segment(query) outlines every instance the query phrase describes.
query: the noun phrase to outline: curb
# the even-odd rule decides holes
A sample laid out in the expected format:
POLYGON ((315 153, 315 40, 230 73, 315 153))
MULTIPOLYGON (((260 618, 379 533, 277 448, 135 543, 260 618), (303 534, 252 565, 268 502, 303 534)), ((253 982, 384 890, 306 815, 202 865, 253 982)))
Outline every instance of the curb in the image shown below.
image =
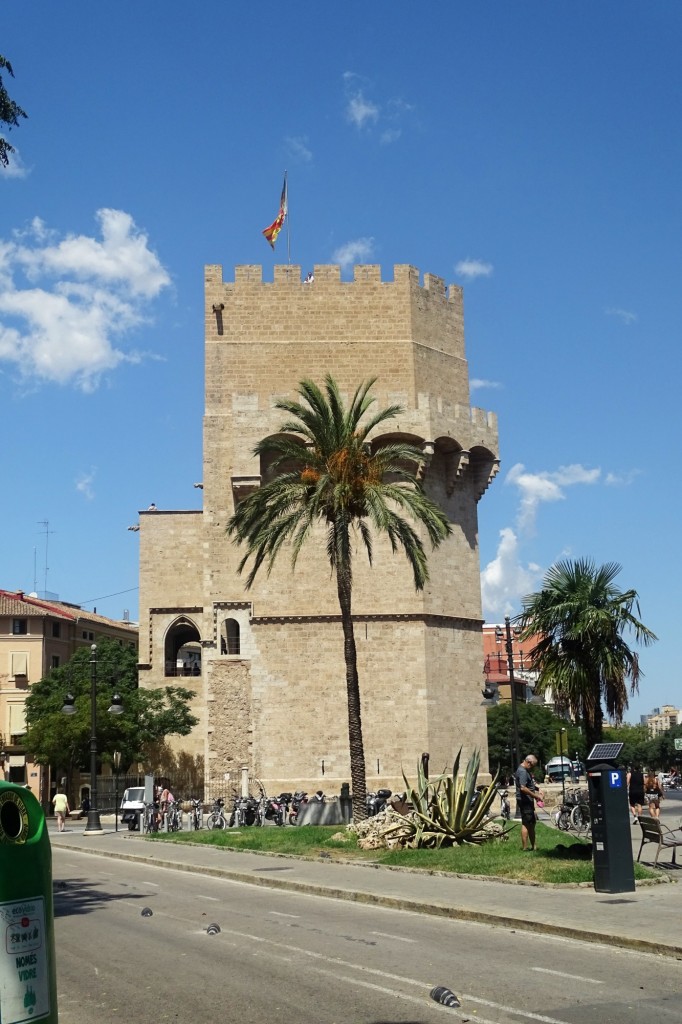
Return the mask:
POLYGON ((220 867, 201 867, 133 854, 99 850, 88 850, 64 844, 72 852, 89 854, 212 877, 266 888, 270 888, 377 906, 463 921, 486 924, 521 931, 526 931, 641 952, 678 958, 682 957, 682 945, 662 944, 651 940, 639 939, 506 915, 465 909, 437 903, 426 903, 401 897, 391 897, 364 891, 356 891, 266 876, 256 876, 220 867))

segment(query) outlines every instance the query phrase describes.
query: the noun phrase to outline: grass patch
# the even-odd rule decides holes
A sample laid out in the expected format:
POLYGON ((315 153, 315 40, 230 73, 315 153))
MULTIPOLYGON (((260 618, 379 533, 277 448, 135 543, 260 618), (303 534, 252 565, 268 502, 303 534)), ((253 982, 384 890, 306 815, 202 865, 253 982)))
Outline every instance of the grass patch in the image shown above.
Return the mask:
MULTIPOLYGON (((575 859, 569 851, 575 847, 590 849, 589 843, 539 823, 536 832, 538 850, 534 852, 522 853, 519 827, 512 828, 507 840, 476 846, 451 847, 439 850, 362 850, 358 848, 354 836, 347 842, 331 839, 344 829, 338 826, 324 827, 319 826, 248 828, 233 830, 187 832, 149 837, 152 841, 194 843, 232 849, 285 854, 316 859, 322 856, 338 862, 354 861, 432 871, 448 872, 552 883, 593 882, 592 860, 575 859)), ((635 879, 656 878, 656 873, 635 862, 635 879)))

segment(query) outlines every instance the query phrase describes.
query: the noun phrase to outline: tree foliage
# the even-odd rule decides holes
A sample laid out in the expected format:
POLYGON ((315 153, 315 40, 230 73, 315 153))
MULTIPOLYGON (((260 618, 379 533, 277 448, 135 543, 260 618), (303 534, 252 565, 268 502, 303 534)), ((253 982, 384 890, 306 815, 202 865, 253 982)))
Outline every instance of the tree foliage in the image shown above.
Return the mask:
MULTIPOLYGON (((550 708, 521 702, 517 704, 518 724, 519 728, 520 756, 532 753, 538 757, 541 768, 553 757, 557 756, 556 735, 564 728, 567 733, 567 757, 585 760, 585 738, 581 729, 566 719, 554 713, 550 708)), ((511 763, 513 728, 511 703, 504 703, 490 708, 487 713, 487 726, 490 772, 499 771, 504 777, 514 772, 518 766, 511 763)))
POLYGON ((589 559, 560 561, 547 572, 540 591, 524 599, 522 612, 518 619, 522 639, 527 640, 537 634, 541 637, 530 653, 533 668, 539 672, 538 686, 551 687, 557 704, 566 708, 584 723, 588 750, 602 739, 604 710, 612 720, 619 722, 628 706, 628 682, 632 693, 636 693, 641 673, 638 656, 624 640, 624 632, 631 632, 639 644, 648 645, 656 640, 656 636, 637 617, 640 613, 637 593, 633 590, 620 591, 613 582, 622 568, 614 562, 598 566, 589 559))
POLYGON ((423 531, 434 549, 449 535, 451 528, 444 512, 425 495, 413 472, 424 457, 419 448, 399 441, 374 447, 367 438, 374 429, 396 417, 402 410, 398 405, 368 414, 375 401, 369 394, 374 378, 359 386, 347 408, 335 380, 327 374, 323 391, 311 380, 302 380, 297 391, 300 401, 281 399, 276 406, 293 417, 281 425, 279 435, 267 437, 256 446, 254 454, 273 456, 276 476, 239 503, 226 529, 247 550, 237 569, 241 573, 252 560, 246 587, 250 587, 263 564, 269 572, 283 548, 289 551, 293 567, 304 544, 314 534, 324 546, 336 582, 344 639, 349 740, 354 820, 366 817, 366 785, 360 694, 352 613, 353 552, 356 539, 364 548, 371 565, 375 537, 386 536, 394 553, 402 549, 412 570, 415 588, 421 591, 428 578, 427 555, 419 531, 423 531))
MULTIPOLYGON (((96 675, 97 685, 97 747, 100 761, 111 761, 114 750, 121 751, 121 766, 147 760, 148 751, 169 735, 187 735, 198 721, 189 709, 194 692, 184 688, 172 686, 151 690, 138 688, 136 651, 113 640, 103 638, 97 645, 96 675), (120 716, 108 713, 114 692, 122 697, 124 711, 120 716)), ((26 701, 28 735, 27 748, 36 762, 66 769, 89 766, 91 725, 91 690, 92 668, 90 647, 86 646, 77 651, 69 661, 32 686, 26 701), (75 713, 67 716, 61 710, 68 692, 75 698, 75 713)))
MULTIPOLYGON (((5 125, 9 129, 19 126, 19 118, 28 118, 25 112, 9 95, 0 74, 0 125, 5 125)), ((15 151, 8 141, 0 135, 0 164, 6 167, 9 162, 9 155, 15 151)), ((6 58, 0 55, 0 70, 6 71, 10 76, 14 77, 12 66, 6 58)))

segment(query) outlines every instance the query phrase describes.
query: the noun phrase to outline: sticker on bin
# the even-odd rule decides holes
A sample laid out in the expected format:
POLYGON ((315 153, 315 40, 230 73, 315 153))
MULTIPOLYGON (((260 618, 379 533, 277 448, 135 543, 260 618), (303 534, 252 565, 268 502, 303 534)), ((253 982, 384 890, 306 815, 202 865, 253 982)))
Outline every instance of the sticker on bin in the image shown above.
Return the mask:
POLYGON ((49 1014, 50 1008, 44 898, 36 898, 0 903, 0 1003, 2 1024, 23 1024, 43 1018, 49 1014))

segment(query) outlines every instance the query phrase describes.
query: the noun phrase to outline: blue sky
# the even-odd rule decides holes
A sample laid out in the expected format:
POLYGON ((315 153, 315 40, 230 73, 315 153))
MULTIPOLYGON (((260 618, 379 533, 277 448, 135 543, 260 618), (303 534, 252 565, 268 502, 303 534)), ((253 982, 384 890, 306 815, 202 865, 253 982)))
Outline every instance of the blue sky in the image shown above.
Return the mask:
POLYGON ((406 1, 309 5, 140 2, 44 4, 31 0, 4 0, 1 52, 11 60, 16 78, 4 83, 30 117, 8 135, 18 157, 0 179, 0 382, 5 427, 2 588, 47 589, 113 617, 137 616, 137 509, 199 507, 203 401, 203 265, 221 262, 227 280, 236 264, 261 263, 266 277, 287 257, 283 234, 274 255, 260 234, 276 215, 284 168, 289 172, 292 260, 306 273, 316 263, 379 263, 388 280, 394 264, 407 263, 463 286, 473 403, 499 414, 502 470, 479 505, 483 594, 488 621, 513 613, 557 558, 583 556, 624 566, 618 582, 640 594, 642 618, 661 638, 641 655, 645 677, 628 719, 663 703, 681 702, 673 655, 680 572, 677 531, 681 480, 673 456, 681 444, 678 387, 680 357, 682 8, 679 2, 496 0, 419 5, 406 1))

